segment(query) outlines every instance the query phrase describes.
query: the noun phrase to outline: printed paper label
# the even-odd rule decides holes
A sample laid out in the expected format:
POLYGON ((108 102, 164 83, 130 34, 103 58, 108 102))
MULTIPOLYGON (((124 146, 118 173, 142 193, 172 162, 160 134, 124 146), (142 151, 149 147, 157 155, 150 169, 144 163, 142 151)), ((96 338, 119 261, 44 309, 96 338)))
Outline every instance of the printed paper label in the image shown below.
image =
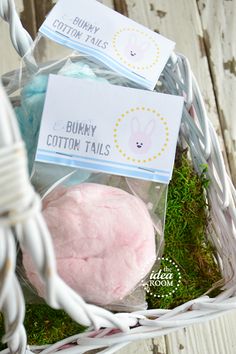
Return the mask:
POLYGON ((54 75, 50 75, 42 120, 37 152, 36 157, 37 161, 66 165, 92 170, 168 183, 172 174, 176 146, 183 105, 183 97, 111 85, 107 83, 95 82, 54 75))
POLYGON ((153 89, 170 55, 174 48, 175 43, 103 5, 95 0, 59 0, 52 10, 39 30, 42 34, 59 43, 82 52, 84 52, 100 60, 116 71, 145 87, 149 89, 153 89))

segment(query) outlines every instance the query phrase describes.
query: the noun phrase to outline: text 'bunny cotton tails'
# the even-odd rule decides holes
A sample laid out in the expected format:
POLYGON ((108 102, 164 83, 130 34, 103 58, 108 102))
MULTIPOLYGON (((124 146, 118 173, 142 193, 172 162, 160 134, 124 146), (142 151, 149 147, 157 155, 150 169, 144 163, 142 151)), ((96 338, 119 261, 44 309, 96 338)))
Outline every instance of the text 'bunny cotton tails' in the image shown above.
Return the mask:
MULTIPOLYGON (((45 198, 43 205, 43 213, 52 236, 56 254, 58 271, 62 278, 75 290, 89 302, 105 305, 121 300, 132 291, 151 269, 156 259, 155 234, 152 222, 145 204, 138 198, 118 188, 91 183, 87 183, 67 188, 59 186, 45 198)), ((28 278, 38 291, 43 297, 43 287, 33 268, 29 255, 23 254, 23 262, 28 278)))

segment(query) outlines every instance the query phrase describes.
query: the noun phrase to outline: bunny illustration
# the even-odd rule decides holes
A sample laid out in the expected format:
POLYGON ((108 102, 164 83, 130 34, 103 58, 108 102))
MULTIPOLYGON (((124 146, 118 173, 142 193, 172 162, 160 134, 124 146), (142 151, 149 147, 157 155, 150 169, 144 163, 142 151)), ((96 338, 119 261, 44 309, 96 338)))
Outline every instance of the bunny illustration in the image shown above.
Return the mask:
POLYGON ((137 117, 133 117, 133 118, 131 122, 131 134, 129 140, 129 145, 132 151, 136 154, 144 154, 148 152, 152 145, 151 135, 152 136, 153 135, 155 128, 155 120, 153 119, 148 122, 144 128, 145 129, 141 129, 140 121, 137 117))
POLYGON ((66 123, 63 121, 58 121, 54 123, 53 128, 55 131, 65 130, 66 123))
POLYGON ((146 40, 144 40, 137 35, 133 34, 130 34, 128 38, 127 43, 124 49, 124 53, 127 59, 132 62, 138 62, 142 61, 147 53, 148 48, 149 50, 150 43, 146 40))

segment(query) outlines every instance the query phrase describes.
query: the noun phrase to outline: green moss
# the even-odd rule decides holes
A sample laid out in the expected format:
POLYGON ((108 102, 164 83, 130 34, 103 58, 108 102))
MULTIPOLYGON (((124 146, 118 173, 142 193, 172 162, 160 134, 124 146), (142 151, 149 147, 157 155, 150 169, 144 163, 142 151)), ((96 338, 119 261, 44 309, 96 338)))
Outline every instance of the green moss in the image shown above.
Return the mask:
MULTIPOLYGON (((4 322, 2 314, 0 312, 0 340, 1 338, 4 334, 4 322)), ((1 341, 0 344, 0 350, 2 350, 6 348, 6 345, 1 344, 1 341)))
POLYGON ((52 310, 49 306, 42 304, 36 304, 32 305, 27 305, 26 312, 25 322, 25 327, 27 332, 29 344, 34 345, 41 345, 46 343, 48 344, 53 343, 59 340, 67 337, 81 332, 85 330, 84 327, 71 320, 69 316, 65 312, 61 310, 52 310))
MULTIPOLYGON (((31 304, 26 306, 26 312, 24 324, 25 326, 28 338, 28 343, 31 345, 37 345, 50 344, 67 337, 84 331, 85 327, 82 326, 71 320, 71 319, 64 311, 51 309, 50 307, 45 304, 31 304)), ((4 332, 2 315, 0 313, 0 338, 3 336, 4 332)), ((5 346, 0 344, 0 350, 5 348, 5 346)))
POLYGON ((150 308, 172 308, 202 295, 211 288, 214 283, 221 279, 219 269, 214 259, 214 251, 212 247, 206 239, 206 228, 208 220, 207 211, 208 206, 204 194, 204 189, 208 186, 209 182, 205 176, 206 166, 202 166, 203 173, 200 177, 196 174, 186 156, 185 152, 175 165, 172 181, 169 186, 165 228, 165 245, 163 258, 168 258, 174 261, 181 273, 181 283, 177 290, 170 296, 166 296, 163 288, 162 290, 165 296, 160 299, 154 296, 161 288, 156 286, 151 287, 152 295, 148 294, 148 303, 150 308))
MULTIPOLYGON (((164 297, 160 300, 154 296, 148 295, 149 308, 172 308, 189 300, 198 297, 211 288, 214 282, 218 281, 221 277, 217 266, 213 257, 213 249, 206 240, 206 233, 207 217, 206 210, 207 206, 204 196, 204 189, 209 183, 203 174, 200 178, 196 175, 186 157, 184 152, 176 163, 172 179, 169 188, 165 232, 165 245, 164 258, 168 257, 174 261, 178 266, 182 277, 180 285, 173 295, 164 297)), ((52 343, 69 336, 84 330, 84 328, 74 322, 62 311, 53 310, 47 306, 42 304, 38 305, 27 305, 25 324, 28 335, 28 342, 31 344, 41 344, 52 343)), ((0 314, 0 338, 3 333, 3 321, 0 314)), ((155 291, 160 290, 156 287, 155 291)))

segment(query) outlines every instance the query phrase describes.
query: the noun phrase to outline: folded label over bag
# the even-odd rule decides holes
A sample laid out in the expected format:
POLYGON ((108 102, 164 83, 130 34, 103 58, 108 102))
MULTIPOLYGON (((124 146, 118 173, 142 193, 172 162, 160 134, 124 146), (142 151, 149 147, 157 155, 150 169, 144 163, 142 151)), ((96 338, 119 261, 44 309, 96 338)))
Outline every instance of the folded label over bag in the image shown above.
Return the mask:
POLYGON ((101 61, 116 71, 136 82, 144 87, 153 90, 162 71, 174 47, 175 43, 103 5, 95 0, 59 0, 47 17, 39 30, 42 34, 55 41, 61 44, 90 55, 101 61))
POLYGON ((183 97, 112 85, 107 83, 78 79, 54 75, 50 75, 42 119, 36 157, 36 161, 56 164, 138 178, 165 183, 169 183, 172 173, 176 147, 183 106, 183 97))

